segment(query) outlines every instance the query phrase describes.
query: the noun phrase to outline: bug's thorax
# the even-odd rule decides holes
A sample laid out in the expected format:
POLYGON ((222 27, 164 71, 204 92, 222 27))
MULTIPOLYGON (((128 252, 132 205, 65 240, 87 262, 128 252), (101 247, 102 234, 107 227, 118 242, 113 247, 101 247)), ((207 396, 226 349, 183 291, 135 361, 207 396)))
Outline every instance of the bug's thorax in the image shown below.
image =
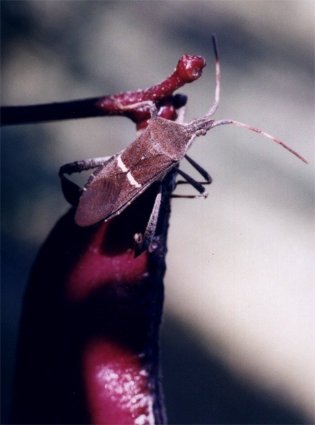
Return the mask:
POLYGON ((158 117, 151 119, 147 128, 143 134, 145 140, 150 150, 153 149, 154 153, 164 155, 172 159, 177 162, 182 159, 186 152, 191 138, 193 134, 187 130, 185 125, 181 124, 158 117))

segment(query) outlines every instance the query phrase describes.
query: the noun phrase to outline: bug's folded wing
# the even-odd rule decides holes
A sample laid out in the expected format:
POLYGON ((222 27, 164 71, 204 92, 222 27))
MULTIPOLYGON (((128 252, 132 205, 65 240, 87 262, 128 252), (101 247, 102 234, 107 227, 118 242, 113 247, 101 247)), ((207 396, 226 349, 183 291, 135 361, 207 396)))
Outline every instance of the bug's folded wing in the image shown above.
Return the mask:
POLYGON ((122 189, 125 176, 122 172, 115 176, 100 178, 96 178, 87 185, 81 196, 75 216, 76 223, 80 226, 88 226, 96 223, 109 217, 116 206, 119 195, 122 189))
POLYGON ((81 196, 75 217, 75 220, 78 225, 83 227, 95 224, 100 221, 109 219, 122 211, 137 197, 153 183, 165 175, 176 163, 164 155, 142 157, 138 164, 134 164, 126 171, 123 173, 115 163, 110 168, 104 169, 97 173, 87 184, 81 196))
POLYGON ((165 155, 161 154, 156 154, 154 155, 143 156, 140 161, 131 168, 132 175, 136 181, 144 187, 146 187, 154 181, 157 181, 161 177, 166 174, 169 170, 177 164, 177 162, 175 162, 169 157, 165 155))

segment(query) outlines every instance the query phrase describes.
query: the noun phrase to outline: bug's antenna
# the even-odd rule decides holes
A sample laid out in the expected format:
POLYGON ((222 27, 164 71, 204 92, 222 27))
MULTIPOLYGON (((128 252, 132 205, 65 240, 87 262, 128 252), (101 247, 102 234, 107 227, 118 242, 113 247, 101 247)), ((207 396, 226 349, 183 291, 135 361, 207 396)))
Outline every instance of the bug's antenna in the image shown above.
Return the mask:
POLYGON ((274 142, 280 145, 294 155, 305 163, 308 164, 307 160, 294 150, 287 145, 282 141, 270 134, 263 131, 262 130, 244 123, 235 120, 229 119, 226 119, 222 120, 217 120, 212 122, 211 128, 222 125, 226 125, 231 124, 239 126, 262 135, 267 138, 271 139, 274 142))
POLYGON ((220 98, 220 81, 221 77, 220 68, 220 64, 218 51, 217 42, 216 38, 214 34, 212 34, 212 40, 215 58, 215 99, 213 104, 210 108, 205 117, 209 117, 213 115, 216 111, 218 107, 220 98))
MULTIPOLYGON (((205 116, 194 120, 184 125, 186 129, 192 136, 196 136, 205 135, 208 131, 217 126, 224 125, 233 124, 246 129, 257 133, 262 135, 267 138, 280 145, 288 151, 304 162, 308 164, 307 160, 294 150, 287 145, 282 141, 271 135, 257 128, 241 122, 234 120, 230 119, 216 120, 210 118, 216 111, 218 107, 220 98, 220 82, 221 78, 220 67, 220 63, 218 50, 216 38, 214 34, 212 34, 212 40, 215 58, 215 97, 214 102, 205 116)), ((191 141, 194 139, 192 137, 191 141)))

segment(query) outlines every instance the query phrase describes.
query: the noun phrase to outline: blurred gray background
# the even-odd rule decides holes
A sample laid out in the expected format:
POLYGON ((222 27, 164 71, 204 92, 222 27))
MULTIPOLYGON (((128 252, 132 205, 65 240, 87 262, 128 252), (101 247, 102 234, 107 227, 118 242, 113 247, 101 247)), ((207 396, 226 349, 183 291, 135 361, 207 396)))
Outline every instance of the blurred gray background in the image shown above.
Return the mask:
MULTIPOLYGON (((214 63, 210 37, 212 32, 217 33, 222 67, 222 96, 217 118, 232 118, 260 127, 284 140, 311 161, 308 167, 276 145, 256 134, 231 126, 217 128, 195 142, 189 153, 210 172, 214 179, 207 200, 173 200, 167 261, 165 317, 161 343, 165 392, 170 423, 303 423, 315 420, 315 330, 314 215, 315 136, 314 61, 314 1, 241 1, 192 1, 1 1, 2 36, 2 105, 12 105, 69 100, 147 87, 160 81, 171 72, 182 53, 199 54, 206 58, 208 64, 201 79, 179 91, 189 95, 187 120, 203 115, 214 98, 214 63)), ((31 265, 38 249, 55 223, 68 207, 61 194, 57 173, 61 164, 88 157, 110 155, 125 147, 135 136, 134 124, 122 118, 99 118, 2 128, 2 344, 3 424, 8 417, 18 322, 22 297, 31 265)))

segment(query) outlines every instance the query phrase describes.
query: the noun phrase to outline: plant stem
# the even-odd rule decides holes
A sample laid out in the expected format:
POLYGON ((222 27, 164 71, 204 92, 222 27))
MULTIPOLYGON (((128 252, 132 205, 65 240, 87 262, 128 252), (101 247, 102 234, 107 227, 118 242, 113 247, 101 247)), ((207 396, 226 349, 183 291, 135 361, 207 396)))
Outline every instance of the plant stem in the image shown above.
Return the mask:
POLYGON ((122 107, 149 100, 156 102, 164 101, 174 93, 178 88, 199 78, 206 63, 202 57, 189 55, 183 55, 179 60, 177 65, 172 74, 160 83, 145 89, 86 99, 46 104, 19 106, 4 106, 0 108, 1 125, 11 125, 35 123, 46 121, 51 121, 83 118, 114 115, 122 115, 128 117, 137 123, 142 122, 145 117, 149 119, 149 111, 144 108, 126 111, 122 107))

